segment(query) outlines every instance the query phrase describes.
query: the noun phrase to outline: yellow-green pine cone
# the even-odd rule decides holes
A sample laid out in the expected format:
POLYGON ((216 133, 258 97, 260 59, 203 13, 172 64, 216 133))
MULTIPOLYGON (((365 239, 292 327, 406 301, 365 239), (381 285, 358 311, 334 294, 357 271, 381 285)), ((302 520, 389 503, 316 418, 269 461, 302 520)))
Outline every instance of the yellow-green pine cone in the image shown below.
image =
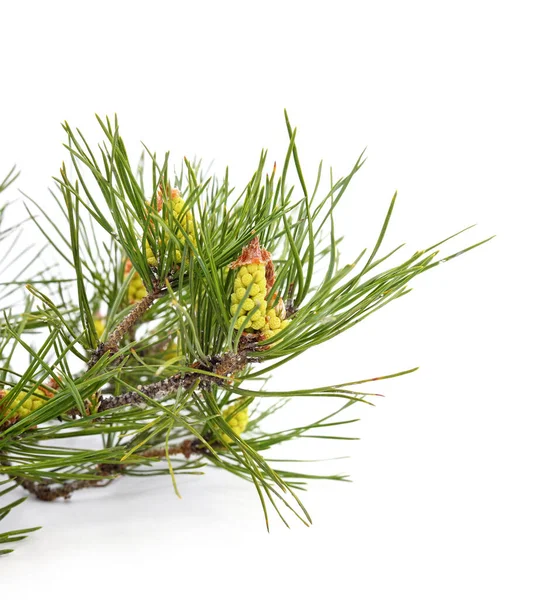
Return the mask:
POLYGON ((182 229, 185 231, 194 246, 196 246, 196 241, 194 235, 194 230, 193 215, 191 211, 184 211, 184 201, 179 194, 177 190, 172 190, 171 195, 171 203, 174 220, 180 222, 181 229, 177 227, 177 231, 176 235, 183 245, 185 244, 185 238, 182 229))
POLYGON ((137 302, 146 296, 147 292, 142 280, 141 276, 136 272, 132 278, 129 285, 128 290, 128 299, 129 303, 133 303, 137 302))
MULTIPOLYGON (((194 234, 194 228, 193 215, 191 211, 184 211, 185 202, 180 195, 179 190, 175 188, 171 190, 171 195, 169 199, 173 216, 173 221, 175 235, 179 242, 179 246, 175 251, 175 258, 176 264, 180 264, 182 260, 182 250, 186 244, 184 231, 195 248, 196 246, 196 240, 194 234)), ((148 262, 150 266, 156 266, 158 261, 147 241, 146 244, 146 253, 148 262)), ((169 242, 170 235, 166 232, 164 235, 164 240, 166 244, 169 242)), ((159 192, 158 201, 158 206, 162 205, 161 192, 159 192)))
POLYGON ((235 279, 234 286, 234 292, 231 296, 231 305, 230 312, 233 317, 239 310, 239 315, 235 324, 235 329, 239 329, 247 319, 249 319, 245 331, 250 332, 262 330, 266 325, 266 318, 267 303, 265 299, 266 293, 266 268, 265 264, 249 264, 240 267, 235 279), (240 308, 239 305, 243 298, 245 298, 240 308), (254 310, 256 306, 258 310, 254 310))
POLYGON ((281 319, 275 308, 272 308, 267 311, 266 318, 266 324, 262 330, 262 333, 266 339, 268 339, 279 333, 287 327, 290 321, 286 319, 281 319))
MULTIPOLYGON (((238 406, 236 403, 223 410, 223 416, 234 433, 239 437, 244 432, 247 426, 249 416, 248 411, 248 407, 238 410, 238 406)), ((222 438, 224 442, 229 444, 233 442, 232 438, 228 434, 223 434, 222 438)))
POLYGON ((21 392, 12 403, 17 405, 23 398, 24 401, 18 408, 14 414, 21 418, 25 417, 45 404, 46 400, 38 397, 34 395, 29 395, 25 392, 21 392))
POLYGON ((151 266, 155 267, 157 264, 157 260, 155 256, 151 247, 148 242, 146 242, 145 247, 147 258, 148 264, 151 266))
POLYGON ((97 335, 99 339, 101 338, 104 332, 105 328, 105 323, 103 319, 99 318, 94 318, 94 324, 97 335))

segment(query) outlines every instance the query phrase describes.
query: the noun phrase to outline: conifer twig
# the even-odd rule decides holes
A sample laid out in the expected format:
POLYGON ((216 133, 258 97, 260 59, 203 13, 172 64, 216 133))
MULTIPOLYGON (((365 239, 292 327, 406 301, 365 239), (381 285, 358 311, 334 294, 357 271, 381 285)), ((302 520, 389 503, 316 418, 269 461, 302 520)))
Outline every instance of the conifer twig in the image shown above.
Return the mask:
POLYGON ((69 499, 74 491, 95 487, 104 487, 111 483, 112 479, 104 481, 100 480, 77 480, 63 484, 53 486, 52 482, 35 482, 31 480, 23 478, 16 478, 21 486, 40 500, 45 501, 53 501, 59 498, 69 499))
POLYGON ((171 445, 166 448, 154 448, 141 452, 140 455, 149 458, 165 458, 166 456, 170 456, 182 454, 188 460, 193 454, 206 452, 206 448, 198 438, 187 438, 179 444, 171 445))
MULTIPOLYGON (((125 467, 120 464, 101 464, 97 466, 95 474, 101 479, 90 479, 76 480, 59 484, 51 480, 45 480, 38 482, 22 477, 15 477, 15 481, 41 501, 50 502, 62 498, 66 500, 70 498, 75 491, 84 489, 105 487, 120 477, 125 467)), ((147 458, 163 458, 182 454, 187 461, 193 454, 203 454, 207 450, 198 438, 189 438, 184 440, 179 444, 172 445, 167 448, 154 448, 138 453, 138 455, 147 458)))
POLYGON ((209 365, 205 371, 200 363, 195 363, 190 367, 196 371, 176 374, 157 382, 139 387, 137 391, 129 391, 117 396, 112 396, 100 399, 98 410, 100 412, 128 405, 145 405, 147 397, 157 401, 176 393, 180 389, 187 390, 196 384, 201 389, 214 385, 220 385, 235 374, 244 369, 249 362, 258 362, 258 358, 248 356, 247 351, 242 349, 237 353, 229 352, 221 356, 209 357, 209 365))
POLYGON ((108 351, 112 354, 118 353, 119 347, 119 343, 127 333, 146 312, 152 305, 154 301, 166 293, 166 289, 156 289, 149 293, 142 299, 136 303, 128 315, 124 319, 113 331, 104 343, 100 343, 88 362, 88 368, 93 367, 103 355, 108 351))
MULTIPOLYGON (((97 119, 105 140, 94 148, 81 132, 64 123, 71 169, 63 166, 52 195, 59 211, 59 221, 37 201, 26 207, 30 222, 59 262, 36 272, 40 248, 0 284, 0 497, 19 485, 44 501, 66 498, 79 489, 103 487, 118 477, 169 474, 178 495, 176 475, 199 474, 205 463, 227 471, 255 485, 267 527, 271 507, 286 525, 285 510, 308 526, 311 518, 296 494, 312 479, 345 480, 344 474, 319 475, 281 464, 304 461, 274 460, 268 452, 274 447, 303 438, 338 440, 356 439, 344 429, 360 420, 348 411, 380 394, 354 388, 388 377, 397 377, 416 370, 408 368, 380 378, 352 375, 348 384, 273 390, 267 382, 273 372, 313 348, 330 341, 409 292, 415 278, 488 241, 478 241, 438 258, 439 249, 464 230, 396 260, 401 247, 383 250, 397 195, 393 195, 373 245, 341 263, 340 238, 335 231, 335 209, 364 162, 362 153, 346 177, 325 181, 320 162, 314 187, 306 184, 296 145, 296 133, 285 114, 289 144, 280 174, 269 167, 264 150, 250 179, 239 192, 230 181, 228 169, 220 179, 205 175, 200 163, 185 161, 174 175, 167 153, 161 162, 145 148, 140 165, 132 165, 116 119, 97 119), (269 418, 292 400, 322 398, 328 408, 321 417, 274 431, 269 418), (104 441, 98 448, 82 445, 85 439, 104 441), (30 293, 24 302, 19 301, 20 291, 30 293), (82 361, 82 368, 73 373, 72 366, 82 361)), ((21 226, 0 228, 1 269, 9 269, 30 247, 20 253, 21 226)), ((0 544, 13 542, 30 529, 0 533, 0 544)), ((25 498, 0 504, 0 520, 25 498)), ((17 177, 13 169, 0 184, 0 193, 17 177)), ((325 373, 337 357, 325 355, 325 373)), ((354 349, 356 363, 365 344, 354 349)), ((7 205, 0 204, 0 227, 7 205)))
POLYGON ((78 490, 96 487, 105 487, 121 475, 123 469, 123 465, 102 464, 97 466, 95 474, 102 479, 88 479, 76 480, 65 483, 59 484, 51 480, 45 480, 38 482, 19 476, 14 479, 23 487, 41 501, 53 501, 59 498, 69 499, 72 494, 78 490))

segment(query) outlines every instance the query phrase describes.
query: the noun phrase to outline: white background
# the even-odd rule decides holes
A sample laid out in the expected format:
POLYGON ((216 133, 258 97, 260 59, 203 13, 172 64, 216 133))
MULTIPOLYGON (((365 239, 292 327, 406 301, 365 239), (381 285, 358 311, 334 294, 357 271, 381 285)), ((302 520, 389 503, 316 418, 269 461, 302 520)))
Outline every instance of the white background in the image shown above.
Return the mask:
MULTIPOLYGON (((373 391, 387 394, 375 407, 359 407, 355 414, 363 419, 350 431, 362 441, 306 448, 312 457, 350 455, 351 459, 328 465, 351 475, 353 484, 317 483, 303 496, 315 522, 309 530, 296 523, 289 532, 275 520, 268 536, 253 488, 222 473, 210 472, 203 478, 179 480, 183 500, 174 498, 169 479, 121 481, 103 491, 83 491, 67 503, 45 504, 30 500, 2 523, 2 529, 43 524, 44 528, 19 545, 15 553, 0 560, 1 598, 71 598, 167 596, 286 598, 352 597, 363 599, 535 598, 533 455, 533 295, 534 44, 529 2, 118 2, 3 2, 0 8, 0 171, 5 172, 15 161, 23 172, 17 186, 41 203, 50 202, 46 190, 64 158, 61 120, 82 128, 94 142, 99 139, 94 114, 119 114, 123 134, 130 145, 142 141, 161 152, 170 148, 177 163, 183 155, 213 160, 215 171, 231 164, 235 184, 244 185, 263 146, 280 165, 287 140, 282 109, 290 110, 306 174, 312 180, 320 158, 342 175, 366 146, 368 159, 339 212, 338 230, 345 235, 343 261, 349 261, 373 240, 394 190, 400 193, 387 248, 406 240, 410 253, 475 222, 479 226, 450 246, 452 250, 497 233, 488 245, 415 280, 415 291, 338 339, 302 358, 275 378, 272 385, 279 389, 365 378, 419 365, 421 370, 405 378, 376 383, 373 391)), ((288 417, 307 419, 308 404, 297 400, 288 417)))

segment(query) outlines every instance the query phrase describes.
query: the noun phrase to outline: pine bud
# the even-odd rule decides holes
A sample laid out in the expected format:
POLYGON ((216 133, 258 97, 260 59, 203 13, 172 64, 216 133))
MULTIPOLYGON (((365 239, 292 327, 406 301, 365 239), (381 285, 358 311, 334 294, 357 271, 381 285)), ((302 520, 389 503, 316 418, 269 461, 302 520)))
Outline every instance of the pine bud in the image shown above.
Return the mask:
POLYGON ((271 309, 267 312, 266 319, 266 324, 262 331, 265 338, 268 339, 279 333, 287 327, 289 323, 288 319, 281 320, 277 315, 275 309, 271 309))
MULTIPOLYGON (((11 401, 11 405, 16 405, 23 401, 16 410, 13 416, 15 418, 23 418, 27 416, 32 412, 36 410, 45 404, 46 400, 37 396, 28 394, 27 392, 21 392, 11 401)), ((0 398, 1 398, 7 394, 3 389, 0 398)), ((7 412, 7 408, 3 410, 7 412)))
POLYGON ((248 246, 243 248, 241 256, 230 267, 239 270, 235 277, 234 292, 231 296, 230 312, 233 317, 239 310, 239 314, 234 327, 238 330, 247 321, 244 331, 248 333, 261 333, 264 339, 268 339, 280 332, 288 326, 289 322, 286 318, 285 302, 274 293, 272 306, 267 306, 266 296, 275 283, 275 275, 270 253, 265 249, 261 247, 257 236, 248 246))
POLYGON ((268 251, 260 247, 259 241, 256 236, 248 246, 243 248, 241 257, 229 266, 233 269, 239 269, 234 281, 234 291, 231 296, 231 303, 230 312, 233 317, 239 310, 239 314, 234 327, 239 330, 247 320, 245 332, 258 332, 266 326, 266 319, 267 303, 265 299, 269 285, 273 283, 268 280, 268 274, 272 271, 270 255, 268 251))
POLYGON ((17 413, 22 418, 41 407, 47 402, 45 400, 34 395, 27 396, 29 395, 22 393, 16 398, 19 400, 26 396, 26 398, 21 406, 18 408, 17 413))
MULTIPOLYGON (((132 304, 139 301, 147 295, 147 292, 142 279, 139 273, 135 272, 130 282, 128 289, 128 302, 132 304)), ((125 265, 125 276, 128 275, 131 270, 133 265, 129 259, 127 259, 125 265)))
MULTIPOLYGON (((178 241, 178 247, 175 251, 175 264, 179 265, 182 260, 182 251, 186 245, 185 238, 185 233, 193 245, 196 246, 196 240, 194 234, 194 230, 193 215, 191 211, 184 211, 184 207, 185 203, 177 188, 170 189, 170 196, 166 201, 168 204, 168 211, 171 211, 173 215, 172 220, 169 213, 167 216, 169 223, 173 225, 174 233, 178 241)), ((145 247, 148 262, 150 266, 155 267, 159 262, 147 240, 145 247)), ((157 204, 159 211, 163 206, 164 202, 161 190, 158 190, 157 204)), ((167 245, 170 238, 169 234, 165 231, 164 236, 164 240, 167 245)))
POLYGON ((266 284, 265 265, 261 264, 250 264, 241 267, 235 279, 234 286, 234 292, 231 296, 231 306, 230 311, 233 316, 237 313, 241 302, 243 300, 239 311, 239 315, 235 323, 235 329, 239 329, 246 320, 249 322, 246 331, 257 331, 262 329, 266 324, 265 315, 266 317, 267 303, 265 299, 266 293, 266 284))
MULTIPOLYGON (((223 416, 234 433, 239 437, 244 432, 247 426, 249 417, 248 412, 248 408, 246 405, 243 409, 239 410, 238 409, 243 400, 226 408, 223 412, 223 416)), ((233 442, 233 440, 228 434, 223 434, 222 437, 223 441, 229 444, 233 442)))

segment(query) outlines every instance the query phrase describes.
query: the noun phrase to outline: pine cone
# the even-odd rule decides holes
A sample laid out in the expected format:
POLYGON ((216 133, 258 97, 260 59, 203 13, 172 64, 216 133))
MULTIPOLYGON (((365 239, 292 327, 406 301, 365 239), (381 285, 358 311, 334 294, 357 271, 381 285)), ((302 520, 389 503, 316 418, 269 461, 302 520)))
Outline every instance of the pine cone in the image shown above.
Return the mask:
POLYGON ((238 312, 240 300, 247 296, 240 308, 240 312, 235 324, 235 329, 239 329, 248 319, 248 326, 243 332, 250 333, 261 333, 264 338, 268 339, 286 328, 290 322, 286 319, 286 313, 284 301, 275 294, 273 298, 274 305, 267 307, 266 295, 275 283, 275 275, 270 253, 260 246, 258 237, 255 237, 248 246, 244 247, 241 255, 229 268, 239 269, 234 285, 234 292, 231 297, 231 306, 230 310, 232 317, 238 312), (252 312, 255 307, 259 309, 252 312))
POLYGON ((20 392, 17 396, 11 403, 17 405, 23 398, 24 401, 18 408, 14 414, 21 418, 28 416, 31 412, 35 411, 46 403, 45 399, 38 397, 34 395, 30 395, 25 392, 20 392))
MULTIPOLYGON (((241 403, 235 403, 223 410, 223 416, 234 433, 239 437, 244 432, 247 426, 249 417, 248 412, 248 408, 247 406, 241 410, 237 411, 238 408, 241 403)), ((224 442, 229 444, 233 442, 232 438, 228 434, 223 434, 222 438, 224 442)))
MULTIPOLYGON (((142 299, 147 295, 147 291, 143 283, 141 276, 136 272, 133 276, 130 282, 128 290, 128 302, 132 304, 142 299)), ((125 265, 125 276, 128 275, 132 268, 132 262, 127 258, 125 265)))
MULTIPOLYGON (((178 266, 182 260, 182 250, 186 244, 184 230, 193 245, 196 246, 196 240, 194 236, 194 229, 193 216, 191 211, 184 211, 184 207, 185 203, 177 188, 173 188, 170 192, 170 198, 166 201, 170 203, 169 209, 172 211, 173 219, 168 219, 174 226, 174 232, 176 237, 179 241, 180 247, 175 250, 175 260, 178 266)), ((159 262, 147 240, 145 247, 147 257, 149 265, 155 267, 159 262)), ((164 202, 162 198, 161 189, 158 192, 158 208, 163 207, 164 202)), ((164 233, 164 240, 166 244, 169 242, 170 237, 168 233, 164 233)))
POLYGON ((264 264, 251 264, 241 267, 235 279, 234 286, 234 292, 231 296, 231 314, 234 316, 238 310, 240 301, 247 295, 241 307, 239 316, 235 324, 235 329, 239 329, 249 317, 249 326, 245 331, 251 332, 261 330, 266 324, 266 318, 267 303, 265 299, 266 293, 266 269, 264 264), (255 306, 257 309, 254 313, 255 306))

